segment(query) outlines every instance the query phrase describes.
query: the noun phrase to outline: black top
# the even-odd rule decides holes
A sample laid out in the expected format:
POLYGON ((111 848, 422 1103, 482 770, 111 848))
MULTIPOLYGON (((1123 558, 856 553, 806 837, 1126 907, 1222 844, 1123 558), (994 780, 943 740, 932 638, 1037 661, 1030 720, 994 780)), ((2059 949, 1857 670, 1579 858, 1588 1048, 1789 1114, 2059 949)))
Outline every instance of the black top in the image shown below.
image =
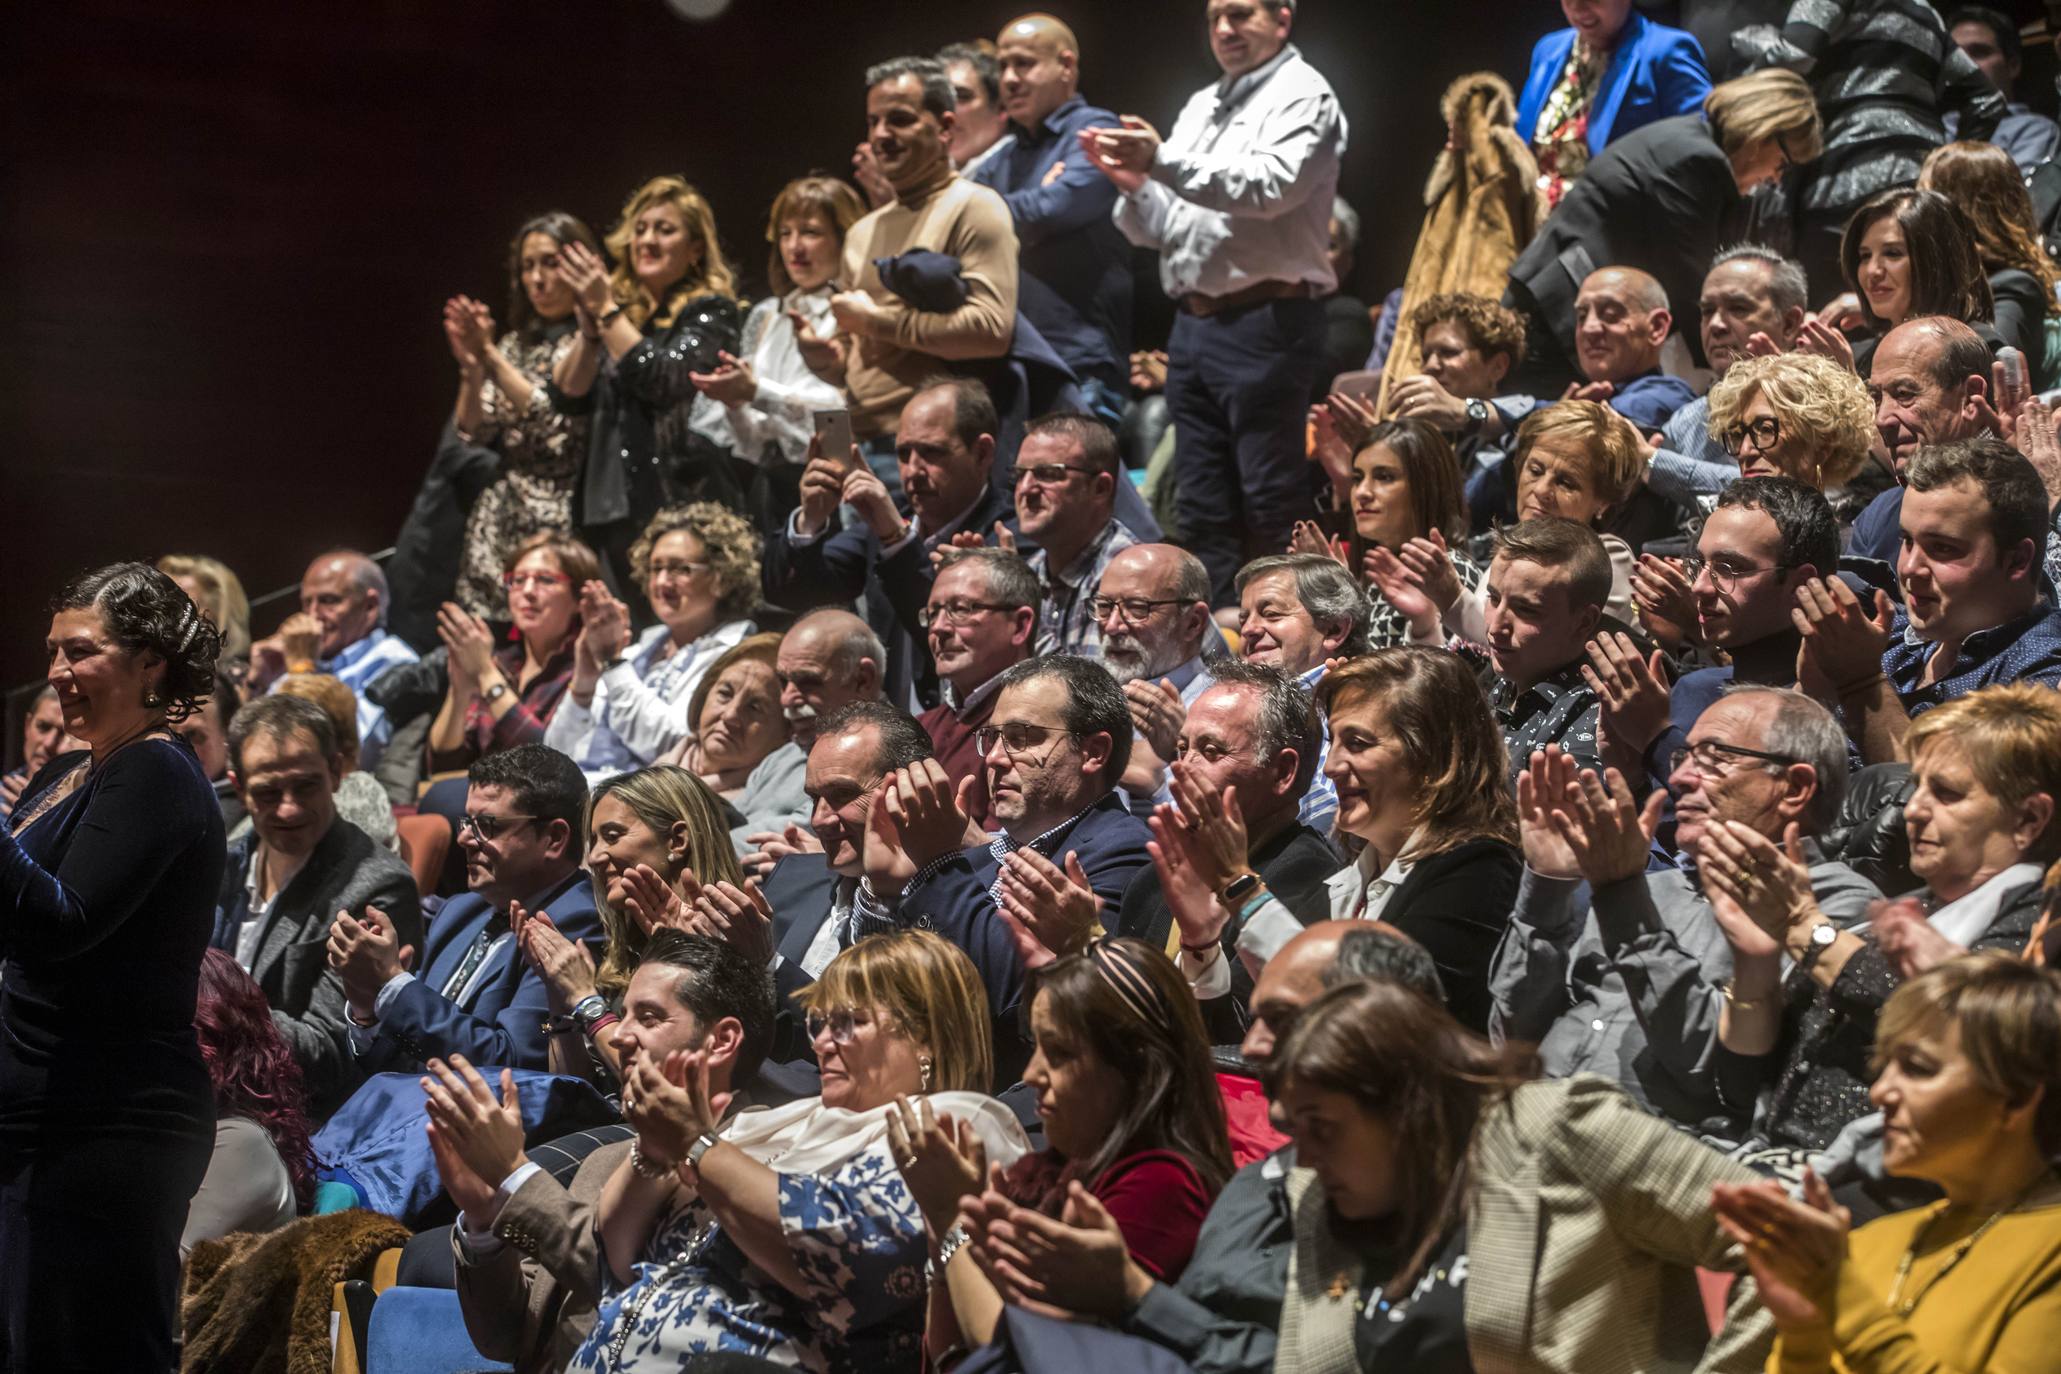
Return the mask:
POLYGON ((208 942, 225 858, 224 827, 213 789, 184 741, 150 738, 120 749, 67 796, 34 820, 40 794, 89 760, 83 751, 62 755, 43 770, 16 810, 14 833, 0 833, 0 1142, 27 1144, 32 1133, 47 1147, 53 1133, 129 1129, 183 1133, 197 1120, 212 1131, 212 1093, 194 1033, 199 965, 208 942))
POLYGON ((1377 1237, 1355 1244, 1348 1224, 1334 1219, 1334 1226, 1365 1263, 1363 1282, 1356 1298, 1360 1306, 1355 1329, 1355 1349, 1363 1372, 1408 1370, 1412 1374, 1474 1374, 1464 1320, 1467 1250, 1465 1223, 1453 1228, 1407 1292, 1387 1293, 1383 1279, 1407 1262, 1409 1247, 1377 1237))

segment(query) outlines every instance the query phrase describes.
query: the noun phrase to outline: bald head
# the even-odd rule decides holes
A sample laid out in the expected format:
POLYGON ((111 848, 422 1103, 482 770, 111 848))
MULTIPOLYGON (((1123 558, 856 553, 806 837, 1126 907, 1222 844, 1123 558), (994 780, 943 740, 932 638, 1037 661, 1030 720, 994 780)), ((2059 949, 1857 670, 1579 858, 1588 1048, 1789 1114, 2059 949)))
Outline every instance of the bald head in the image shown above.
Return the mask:
POLYGON ((1899 474, 1921 446, 1971 438, 1990 432, 1991 409, 1987 403, 1991 355, 1985 343, 1966 323, 1939 315, 1911 319, 1891 330, 1879 343, 1870 366, 1870 390, 1875 393, 1877 429, 1899 474))
POLYGON ((1188 551, 1166 543, 1132 546, 1113 557, 1105 571, 1097 594, 1108 610, 1097 618, 1102 631, 1102 662, 1120 683, 1167 674, 1198 654, 1210 629, 1208 574, 1198 559, 1188 551))
POLYGON ((880 697, 886 653, 879 639, 865 622, 849 611, 826 609, 801 617, 782 639, 776 658, 776 672, 781 688, 781 705, 794 741, 805 753, 814 744, 818 719, 853 701, 875 700, 880 697))
POLYGON ((1329 920, 1308 925, 1280 949, 1261 971, 1250 1000, 1253 1020, 1240 1052, 1250 1063, 1263 1064, 1285 1039, 1301 1009, 1330 987, 1358 978, 1386 978, 1412 988, 1443 1005, 1443 989, 1431 954, 1397 927, 1381 922, 1329 920))
POLYGON ((1658 368, 1661 349, 1673 324, 1665 290, 1651 275, 1634 268, 1610 267, 1593 272, 1584 282, 1575 304, 1577 359, 1588 381, 1621 384, 1658 368))
POLYGON ((1072 30, 1062 21, 1048 14, 1032 13, 1007 23, 996 41, 1002 108, 1013 124, 1031 130, 1077 93, 1079 74, 1078 42, 1072 30))
POLYGON ((299 592, 302 611, 315 619, 321 627, 320 657, 328 660, 360 640, 378 631, 385 623, 389 598, 387 580, 378 565, 365 555, 351 550, 334 550, 315 559, 304 574, 299 592))

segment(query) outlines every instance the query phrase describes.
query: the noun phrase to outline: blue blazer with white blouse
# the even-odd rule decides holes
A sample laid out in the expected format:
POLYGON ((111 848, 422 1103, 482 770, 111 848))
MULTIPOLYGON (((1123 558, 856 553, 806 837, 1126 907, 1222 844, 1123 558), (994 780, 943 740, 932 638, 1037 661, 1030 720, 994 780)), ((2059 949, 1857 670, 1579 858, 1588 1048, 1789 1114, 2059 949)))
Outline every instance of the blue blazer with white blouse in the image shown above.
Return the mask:
MULTIPOLYGON (((1620 33, 1591 111, 1586 140, 1592 154, 1600 154, 1610 141, 1661 119, 1698 112, 1712 85, 1701 46, 1691 33, 1652 21, 1634 9, 1620 33)), ((1571 27, 1546 35, 1536 44, 1518 108, 1515 131, 1528 145, 1532 143, 1541 112, 1567 61, 1577 32, 1571 27)))

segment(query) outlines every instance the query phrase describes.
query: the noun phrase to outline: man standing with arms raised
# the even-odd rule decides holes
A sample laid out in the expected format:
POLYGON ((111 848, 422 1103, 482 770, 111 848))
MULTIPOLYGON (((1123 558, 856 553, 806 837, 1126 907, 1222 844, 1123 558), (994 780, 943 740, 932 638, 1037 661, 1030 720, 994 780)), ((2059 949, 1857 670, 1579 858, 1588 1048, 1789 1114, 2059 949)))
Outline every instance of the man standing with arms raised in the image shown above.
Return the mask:
POLYGON ((1276 553, 1287 544, 1294 522, 1310 512, 1317 473, 1305 459, 1304 418, 1324 360, 1324 298, 1337 290, 1329 255, 1329 219, 1348 128, 1330 86, 1288 41, 1296 7, 1280 0, 1208 0, 1209 39, 1224 79, 1191 97, 1166 139, 1139 117, 1080 133, 1082 146, 1122 194, 1114 222, 1133 243, 1159 251, 1162 285, 1181 310, 1170 341, 1166 394, 1176 429, 1179 521, 1187 543, 1210 571, 1213 607, 1234 604, 1234 572, 1248 556, 1276 553))

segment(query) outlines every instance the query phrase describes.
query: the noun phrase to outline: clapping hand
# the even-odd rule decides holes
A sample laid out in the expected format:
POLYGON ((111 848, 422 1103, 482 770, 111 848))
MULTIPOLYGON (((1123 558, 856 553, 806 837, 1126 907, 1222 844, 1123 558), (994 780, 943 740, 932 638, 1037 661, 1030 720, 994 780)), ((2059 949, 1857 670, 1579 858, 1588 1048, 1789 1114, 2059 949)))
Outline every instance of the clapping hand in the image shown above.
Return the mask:
POLYGON ((690 372, 689 379, 698 390, 712 399, 729 406, 743 406, 751 404, 757 397, 757 378, 751 363, 725 351, 718 351, 719 365, 712 373, 690 372))
POLYGON ((1449 546, 1442 532, 1434 525, 1425 536, 1410 538, 1396 553, 1402 565, 1442 615, 1460 599, 1463 589, 1449 546))
POLYGON ((1150 1287, 1153 1279, 1132 1258, 1114 1216, 1077 1180, 1071 1182, 1060 1218, 1050 1218, 991 1193, 977 1200, 987 1205, 961 1211, 972 1237, 976 1224, 975 1254, 1006 1301, 1062 1313, 1116 1319, 1150 1287))
POLYGON ((933 757, 896 770, 884 781, 871 812, 887 814, 902 851, 918 868, 947 853, 967 846, 971 793, 977 778, 969 772, 956 786, 933 757))
POLYGON ((1798 588, 1791 620, 1804 637, 1798 652, 1798 685, 1833 704, 1883 677, 1882 657, 1888 643, 1894 616, 1887 595, 1878 588, 1874 593, 1874 612, 1872 616, 1844 581, 1836 577, 1828 579, 1812 578, 1798 588))
POLYGON ((1802 1202, 1796 1201, 1778 1183, 1722 1184, 1713 1187, 1712 1208, 1720 1229, 1743 1250, 1760 1300, 1783 1333, 1823 1329, 1831 1320, 1831 1299, 1845 1258, 1852 1219, 1849 1210, 1835 1203, 1827 1186, 1814 1170, 1805 1171, 1802 1202))
POLYGON ((2057 439, 2057 431, 2052 409, 2040 398, 2032 397, 2019 408, 2012 443, 2038 473, 2052 505, 2061 491, 2061 439, 2057 439))
POLYGON ((1125 684, 1123 690, 1132 720, 1138 734, 1160 760, 1170 761, 1177 757, 1179 737, 1185 725, 1187 711, 1179 690, 1167 678, 1154 683, 1140 679, 1125 684))
POLYGON ((1612 768, 1599 777, 1593 770, 1582 770, 1575 790, 1565 797, 1563 806, 1553 812, 1553 823, 1573 854, 1582 875, 1594 889, 1633 878, 1643 873, 1668 798, 1663 788, 1654 790, 1641 807, 1619 770, 1612 768))
POLYGON ((889 1149, 932 1236, 941 1238, 955 1225, 963 1198, 978 1194, 989 1173, 985 1145, 971 1124, 949 1115, 938 1116, 927 1098, 919 1097, 913 1104, 907 1095, 898 1094, 885 1116, 889 1149))
POLYGON ((1184 947, 1198 950, 1220 941, 1231 914, 1217 898, 1193 857, 1194 837, 1182 820, 1178 806, 1161 803, 1147 822, 1155 838, 1146 845, 1161 884, 1162 892, 1179 932, 1179 941, 1184 947))
POLYGON ((486 316, 486 328, 482 328, 481 313, 486 309, 467 296, 459 295, 448 299, 443 308, 443 328, 454 359, 463 370, 474 372, 483 366, 485 351, 491 344, 491 315, 486 316))
POLYGON ((706 1052, 675 1050, 658 1064, 649 1055, 638 1053, 623 1067, 621 1096, 624 1119, 637 1130, 639 1153, 652 1161, 677 1166, 684 1161, 689 1146, 702 1135, 714 1132, 730 1095, 711 1095, 706 1052))
POLYGON ((1436 635, 1440 621, 1440 611, 1412 572, 1392 551, 1380 546, 1367 548, 1363 558, 1364 574, 1382 597, 1408 624, 1411 640, 1422 643, 1436 635))
POLYGON ((520 903, 509 903, 510 924, 524 960, 545 983, 552 1012, 563 1015, 588 996, 596 994, 595 965, 592 954, 583 942, 572 940, 559 931, 551 917, 543 912, 527 913, 520 903))
POLYGON ((1910 979, 1940 963, 1967 953, 1965 948, 1937 930, 1927 919, 1921 905, 1912 898, 1880 903, 1871 911, 1871 923, 1878 945, 1903 979, 1910 979))
POLYGON ((1796 352, 1815 354, 1829 359, 1850 372, 1857 371, 1851 343, 1838 327, 1821 317, 1807 320, 1799 334, 1796 346, 1796 352))
POLYGON ((1328 404, 1320 402, 1310 406, 1308 417, 1311 445, 1309 457, 1318 463, 1341 498, 1350 492, 1353 482, 1352 462, 1355 450, 1342 433, 1338 420, 1328 404))
POLYGON ((1634 566, 1631 577, 1632 592, 1642 626, 1663 644, 1676 645, 1700 640, 1700 617, 1697 611, 1691 582, 1680 561, 1643 553, 1634 566))
POLYGON ((573 292, 577 304, 596 320, 611 308, 613 302, 605 262, 585 245, 576 241, 568 241, 560 247, 560 265, 561 275, 573 292))
POLYGON ((1134 193, 1142 187, 1151 169, 1161 141, 1158 133, 1149 123, 1135 116, 1122 116, 1121 127, 1101 126, 1082 130, 1078 135, 1081 146, 1092 163, 1124 194, 1134 193))
POLYGON ((519 1094, 513 1071, 502 1068, 498 1100, 478 1071, 463 1056, 453 1055, 448 1063, 434 1057, 427 1062, 428 1075, 418 1080, 426 1095, 427 1132, 445 1190, 473 1221, 483 1223, 498 1187, 525 1162, 523 1121, 519 1094))
POLYGON ((1564 401, 1586 401, 1598 403, 1607 403, 1615 394, 1614 385, 1606 381, 1583 383, 1570 383, 1563 393, 1560 399, 1564 401))
MULTIPOLYGON (((625 891, 622 903, 625 910, 647 936, 662 928, 691 930, 693 922, 689 896, 671 886, 650 865, 636 864, 621 875, 625 891)), ((691 875, 682 874, 691 883, 691 875)))
POLYGON ((1060 955, 1077 951, 1101 931, 1102 903, 1093 891, 1076 853, 1068 852, 1063 869, 1027 846, 1006 854, 1002 863, 999 913, 1012 932, 1027 967, 1039 967, 1060 955))
POLYGON ((756 965, 770 964, 774 954, 773 909, 755 882, 747 882, 742 888, 725 880, 704 885, 694 906, 699 926, 707 933, 725 942, 756 965))
POLYGON ((1399 417, 1425 420, 1447 436, 1457 434, 1467 423, 1465 400, 1454 396, 1435 378, 1421 373, 1403 379, 1397 383, 1391 395, 1391 411, 1399 417))
POLYGON ((798 350, 806 366, 820 378, 841 383, 846 367, 850 344, 848 339, 838 334, 819 335, 809 321, 797 311, 789 310, 785 314, 794 332, 798 350))
POLYGON ((327 962, 343 984, 348 1004, 368 1020, 381 988, 411 964, 415 953, 413 945, 400 945, 391 921, 378 908, 367 906, 363 921, 352 917, 347 910, 338 911, 327 946, 327 962))
POLYGON ((752 846, 752 851, 741 862, 747 877, 761 880, 770 875, 781 859, 791 854, 823 852, 823 846, 812 830, 791 822, 781 832, 758 832, 746 836, 746 844, 752 846))
POLYGON ((1667 728, 1671 717, 1671 696, 1663 654, 1656 649, 1650 658, 1642 657, 1630 637, 1622 633, 1602 633, 1585 645, 1590 662, 1581 666, 1581 675, 1600 700, 1599 723, 1604 736, 1604 749, 1625 776, 1645 776, 1644 753, 1667 728))
POLYGON ((1297 520, 1294 525, 1287 549, 1288 554, 1312 554, 1328 557, 1342 564, 1347 564, 1346 545, 1343 540, 1334 541, 1327 537, 1319 523, 1313 520, 1297 520))
POLYGON ((1815 921, 1818 913, 1797 823, 1786 826, 1782 847, 1741 821, 1707 820, 1696 854, 1699 876, 1717 921, 1740 961, 1773 959, 1781 951, 1787 932, 1802 921, 1815 921))
POLYGON ((480 679, 493 670, 493 636, 486 622, 452 602, 443 602, 437 613, 437 633, 448 651, 447 664, 454 698, 465 701, 476 694, 480 679))
POLYGON ((1532 754, 1528 767, 1518 774, 1516 791, 1521 843, 1527 868, 1543 877, 1570 880, 1581 877, 1581 865, 1556 820, 1578 792, 1576 763, 1555 745, 1532 754))

